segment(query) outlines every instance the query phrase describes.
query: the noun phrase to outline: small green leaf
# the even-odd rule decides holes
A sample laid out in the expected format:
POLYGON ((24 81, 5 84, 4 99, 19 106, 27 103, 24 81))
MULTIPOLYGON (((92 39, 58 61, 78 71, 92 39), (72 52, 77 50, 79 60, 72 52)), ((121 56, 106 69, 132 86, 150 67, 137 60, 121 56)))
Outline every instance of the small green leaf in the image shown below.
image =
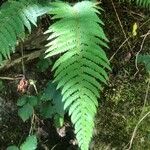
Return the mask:
POLYGON ((47 87, 44 91, 43 95, 41 97, 42 101, 48 101, 52 100, 56 91, 56 85, 50 81, 47 85, 47 87))
POLYGON ((50 66, 52 63, 53 62, 49 59, 41 59, 37 64, 37 68, 39 72, 43 72, 47 70, 50 66))
POLYGON ((43 100, 42 99, 43 103, 45 100, 45 102, 51 100, 52 105, 53 103, 53 108, 55 112, 56 113, 60 115, 64 115, 64 111, 63 107, 64 109, 64 104, 62 102, 62 97, 61 92, 60 90, 56 90, 56 84, 55 84, 50 81, 49 82, 47 85, 47 87, 44 91, 42 98, 43 100))
POLYGON ((137 59, 138 63, 143 63, 145 66, 146 71, 149 72, 150 72, 150 55, 148 54, 142 54, 144 55, 140 54, 139 54, 137 59))
POLYGON ((29 96, 28 99, 28 103, 32 106, 34 107, 35 106, 38 104, 38 100, 36 96, 29 96))
POLYGON ((48 103, 45 103, 41 106, 40 111, 42 116, 46 118, 51 118, 52 116, 55 112, 54 108, 50 102, 46 102, 48 103))
POLYGON ((18 110, 18 114, 24 122, 32 116, 33 111, 33 107, 29 104, 28 103, 22 107, 18 110))
POLYGON ((49 93, 48 93, 44 91, 44 92, 40 97, 41 101, 45 102, 50 101, 52 100, 50 96, 49 97, 49 93))
POLYGON ((62 127, 64 123, 64 117, 57 114, 54 116, 54 119, 55 127, 58 128, 62 127))
POLYGON ((19 150, 19 148, 17 146, 13 145, 14 146, 10 146, 6 149, 9 150, 19 150))
POLYGON ((17 105, 18 106, 22 106, 26 104, 27 102, 27 96, 26 95, 24 96, 19 99, 18 98, 17 105))
POLYGON ((37 147, 37 139, 35 135, 33 135, 28 137, 27 137, 26 141, 20 146, 20 150, 35 150, 37 147))
POLYGON ((26 95, 22 97, 17 101, 17 106, 22 106, 26 104, 27 103, 28 103, 32 106, 34 107, 35 106, 38 104, 38 98, 35 96, 28 96, 26 95))

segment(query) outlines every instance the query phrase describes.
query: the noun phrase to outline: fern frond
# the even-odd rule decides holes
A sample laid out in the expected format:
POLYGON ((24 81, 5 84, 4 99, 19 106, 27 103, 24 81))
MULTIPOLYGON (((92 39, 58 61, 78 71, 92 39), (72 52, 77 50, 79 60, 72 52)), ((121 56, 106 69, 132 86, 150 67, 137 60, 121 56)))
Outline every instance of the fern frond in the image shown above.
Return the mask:
POLYGON ((3 4, 0 10, 0 64, 2 63, 2 59, 5 58, 5 59, 10 58, 10 55, 11 51, 14 52, 17 41, 17 40, 21 39, 22 41, 25 37, 25 27, 27 28, 30 33, 31 31, 31 24, 35 25, 36 26, 37 21, 37 17, 42 15, 48 11, 46 7, 44 7, 37 2, 37 0, 22 0, 16 1, 11 0, 3 4))
POLYGON ((51 33, 48 39, 50 41, 47 45, 48 49, 46 51, 47 54, 46 57, 50 57, 58 54, 62 54, 58 60, 54 63, 53 70, 55 70, 55 78, 54 82, 58 82, 57 88, 62 88, 62 93, 63 97, 62 100, 64 103, 64 108, 69 111, 69 115, 71 115, 71 119, 75 127, 75 131, 78 142, 81 150, 88 150, 89 144, 92 137, 93 130, 94 126, 94 118, 96 113, 96 109, 98 105, 97 98, 100 96, 98 91, 102 90, 101 83, 107 83, 108 77, 105 68, 110 69, 109 62, 103 49, 104 47, 108 47, 107 44, 108 40, 105 35, 102 28, 103 23, 101 19, 97 16, 98 8, 94 3, 88 1, 84 1, 71 6, 65 3, 57 2, 51 4, 53 9, 49 12, 54 16, 51 18, 59 20, 57 22, 50 26, 46 33, 51 33))
POLYGON ((146 7, 144 8, 150 9, 150 0, 119 0, 122 1, 130 2, 131 4, 131 2, 135 3, 139 6, 146 7))

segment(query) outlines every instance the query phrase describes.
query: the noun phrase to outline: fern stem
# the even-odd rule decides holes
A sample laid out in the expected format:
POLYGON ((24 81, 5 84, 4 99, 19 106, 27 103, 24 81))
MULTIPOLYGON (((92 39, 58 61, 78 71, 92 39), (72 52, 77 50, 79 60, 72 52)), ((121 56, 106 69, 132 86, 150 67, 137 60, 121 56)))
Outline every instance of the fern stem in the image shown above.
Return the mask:
POLYGON ((23 45, 22 41, 20 45, 21 51, 21 59, 22 57, 21 61, 22 67, 22 72, 24 76, 25 74, 25 68, 23 56, 24 56, 23 45))
POLYGON ((130 35, 128 38, 124 40, 124 41, 119 47, 114 54, 110 57, 109 61, 113 61, 112 60, 114 57, 118 52, 124 45, 131 37, 130 35))

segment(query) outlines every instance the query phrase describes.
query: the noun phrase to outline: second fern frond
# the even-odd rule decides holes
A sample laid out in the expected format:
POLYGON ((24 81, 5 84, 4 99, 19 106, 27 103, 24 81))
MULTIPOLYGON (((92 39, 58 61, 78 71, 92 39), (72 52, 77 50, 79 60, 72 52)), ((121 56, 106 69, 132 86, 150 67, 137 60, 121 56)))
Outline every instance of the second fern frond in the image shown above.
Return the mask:
POLYGON ((15 51, 15 49, 17 41, 21 39, 22 41, 25 37, 25 27, 27 28, 30 33, 31 31, 31 24, 35 25, 36 26, 37 21, 37 17, 42 15, 48 11, 47 7, 45 5, 45 7, 39 4, 37 0, 21 0, 17 1, 14 0, 10 1, 9 1, 3 4, 0 11, 0 47, 0 64, 1 64, 3 59, 6 58, 4 59, 10 58, 10 53, 15 51))
POLYGON ((150 0, 119 0, 122 1, 131 2, 129 3, 133 2, 134 4, 134 2, 138 5, 136 6, 141 6, 146 8, 150 10, 150 0))

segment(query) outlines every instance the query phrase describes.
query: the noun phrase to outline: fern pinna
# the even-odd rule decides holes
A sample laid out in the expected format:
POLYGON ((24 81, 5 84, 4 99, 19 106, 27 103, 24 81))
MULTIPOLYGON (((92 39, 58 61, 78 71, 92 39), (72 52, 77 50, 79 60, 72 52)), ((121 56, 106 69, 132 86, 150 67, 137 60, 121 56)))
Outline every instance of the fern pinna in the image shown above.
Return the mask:
POLYGON ((150 0, 121 0, 119 1, 124 1, 128 2, 132 3, 130 2, 134 2, 139 6, 140 6, 150 9, 150 0))
POLYGON ((69 111, 69 115, 71 115, 71 120, 75 127, 75 131, 78 142, 81 150, 88 150, 89 144, 92 137, 93 130, 94 124, 94 118, 98 104, 97 98, 101 95, 99 93, 102 88, 100 82, 107 84, 108 77, 105 68, 110 69, 109 62, 104 51, 103 52, 103 47, 108 47, 107 44, 108 41, 104 33, 102 28, 103 22, 99 18, 96 13, 100 14, 99 10, 103 10, 94 3, 88 1, 84 1, 71 6, 65 3, 52 3, 51 5, 53 9, 49 13, 53 15, 52 19, 57 19, 58 21, 51 25, 46 33, 51 33, 48 39, 50 41, 47 45, 48 49, 46 51, 47 55, 45 56, 48 57, 53 56, 58 54, 62 54, 58 60, 55 63, 52 70, 55 70, 55 78, 54 82, 58 82, 57 88, 62 88, 62 93, 63 97, 62 100, 64 103, 64 109, 69 111))
POLYGON ((14 52, 17 41, 17 40, 21 39, 22 41, 25 37, 25 30, 24 26, 29 30, 27 31, 31 32, 31 23, 36 26, 37 21, 37 17, 42 15, 47 12, 47 6, 43 6, 38 3, 37 0, 23 0, 15 1, 12 0, 5 3, 1 6, 0 13, 0 63, 1 65, 2 61, 4 57, 5 59, 10 58, 10 55, 11 51, 14 52))

